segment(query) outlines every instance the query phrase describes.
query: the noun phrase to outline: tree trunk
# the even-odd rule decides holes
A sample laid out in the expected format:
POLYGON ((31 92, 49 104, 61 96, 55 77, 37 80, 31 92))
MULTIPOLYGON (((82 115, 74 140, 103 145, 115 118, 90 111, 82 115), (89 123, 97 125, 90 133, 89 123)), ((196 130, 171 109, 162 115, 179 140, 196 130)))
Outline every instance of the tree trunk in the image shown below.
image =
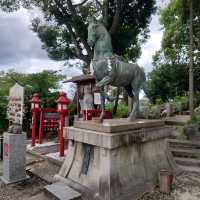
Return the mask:
POLYGON ((189 100, 190 114, 192 117, 194 110, 194 85, 193 68, 193 0, 189 0, 189 7, 190 11, 189 22, 189 36, 190 40, 189 57, 189 100))

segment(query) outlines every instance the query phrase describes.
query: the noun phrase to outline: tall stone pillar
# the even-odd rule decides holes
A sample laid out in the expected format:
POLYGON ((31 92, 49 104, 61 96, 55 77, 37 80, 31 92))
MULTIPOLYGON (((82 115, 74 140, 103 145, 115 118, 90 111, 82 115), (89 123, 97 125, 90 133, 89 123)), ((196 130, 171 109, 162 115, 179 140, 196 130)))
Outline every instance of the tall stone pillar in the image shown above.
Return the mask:
POLYGON ((1 178, 4 183, 9 184, 21 181, 27 179, 26 172, 26 135, 25 133, 19 134, 14 134, 6 132, 4 134, 3 153, 4 151, 3 158, 3 175, 1 178))

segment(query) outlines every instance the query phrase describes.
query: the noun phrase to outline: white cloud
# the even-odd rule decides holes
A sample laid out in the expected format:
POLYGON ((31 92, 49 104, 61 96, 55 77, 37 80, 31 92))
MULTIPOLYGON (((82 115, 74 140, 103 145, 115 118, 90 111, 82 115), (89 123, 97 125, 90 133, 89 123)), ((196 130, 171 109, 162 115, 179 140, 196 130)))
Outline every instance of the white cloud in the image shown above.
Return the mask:
MULTIPOLYGON (((0 70, 15 69, 20 72, 31 73, 40 72, 45 69, 56 70, 61 70, 67 77, 71 77, 77 75, 81 73, 80 69, 75 68, 77 67, 68 68, 64 66, 64 62, 59 62, 53 61, 49 59, 45 50, 41 49, 41 43, 37 35, 30 30, 31 20, 32 19, 37 16, 41 16, 40 11, 36 10, 29 11, 25 9, 22 9, 18 11, 13 13, 5 13, 0 10, 0 28, 1 32, 0 43, 0 70)), ((139 65, 143 66, 146 72, 152 71, 152 56, 155 52, 155 51, 159 50, 162 38, 162 32, 161 27, 159 24, 158 15, 154 15, 152 19, 150 26, 150 37, 148 41, 142 47, 142 56, 138 61, 139 65)), ((169 0, 157 0, 158 6, 162 6, 168 3, 169 0)), ((67 90, 72 86, 69 84, 64 84, 62 89, 67 90)))
MULTIPOLYGON (((152 63, 152 57, 155 53, 155 52, 159 50, 161 46, 161 43, 163 35, 162 27, 159 22, 159 17, 157 12, 152 18, 152 20, 150 24, 150 37, 146 43, 142 46, 142 54, 140 58, 138 60, 138 64, 143 67, 144 67, 146 73, 150 72, 152 69, 153 68, 152 63)), ((170 1, 171 0, 157 0, 157 6, 160 8, 162 8, 166 6, 170 1)))
POLYGON ((148 40, 142 47, 142 54, 139 60, 138 59, 138 64, 143 67, 145 68, 145 72, 150 72, 152 69, 152 57, 155 53, 156 51, 160 49, 161 45, 161 44, 163 33, 161 29, 161 27, 159 23, 158 16, 156 15, 154 16, 153 17, 150 26, 150 30, 151 30, 150 34, 150 38, 148 40))

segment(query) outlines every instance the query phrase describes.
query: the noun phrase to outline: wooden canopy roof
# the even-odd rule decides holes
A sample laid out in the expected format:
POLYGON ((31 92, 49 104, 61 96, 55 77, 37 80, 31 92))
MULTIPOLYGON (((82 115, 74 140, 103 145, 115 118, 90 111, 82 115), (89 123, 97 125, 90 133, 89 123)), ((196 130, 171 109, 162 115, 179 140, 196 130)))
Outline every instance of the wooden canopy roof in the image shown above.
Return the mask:
POLYGON ((95 79, 93 75, 87 74, 88 75, 84 75, 76 76, 69 80, 63 82, 66 83, 73 82, 74 83, 89 82, 95 82, 95 79))

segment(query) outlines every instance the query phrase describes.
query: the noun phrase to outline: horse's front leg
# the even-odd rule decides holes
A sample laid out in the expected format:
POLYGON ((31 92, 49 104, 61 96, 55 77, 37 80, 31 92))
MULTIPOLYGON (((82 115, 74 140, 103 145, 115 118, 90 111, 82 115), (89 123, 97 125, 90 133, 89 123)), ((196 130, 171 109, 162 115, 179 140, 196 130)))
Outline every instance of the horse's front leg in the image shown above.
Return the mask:
POLYGON ((102 123, 104 119, 104 115, 105 105, 105 96, 104 87, 101 87, 101 93, 100 91, 101 97, 101 108, 100 121, 102 123))
POLYGON ((106 85, 108 85, 112 82, 112 78, 109 76, 107 76, 105 77, 95 85, 98 87, 102 87, 106 85))
POLYGON ((134 121, 136 119, 139 109, 139 93, 138 92, 134 92, 133 90, 133 98, 132 96, 133 101, 132 110, 128 118, 128 121, 134 121))

